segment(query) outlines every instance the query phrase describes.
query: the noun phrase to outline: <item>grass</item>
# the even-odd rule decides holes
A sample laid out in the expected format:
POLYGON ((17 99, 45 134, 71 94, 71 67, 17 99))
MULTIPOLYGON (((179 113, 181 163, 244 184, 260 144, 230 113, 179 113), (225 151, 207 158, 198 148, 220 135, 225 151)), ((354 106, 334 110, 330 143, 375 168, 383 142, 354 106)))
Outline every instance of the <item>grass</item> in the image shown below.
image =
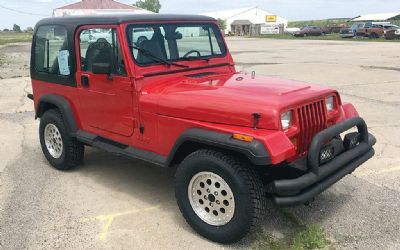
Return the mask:
MULTIPOLYGON (((351 19, 347 18, 337 18, 335 19, 313 20, 303 21, 292 21, 288 23, 288 27, 296 27, 301 28, 308 25, 313 26, 326 27, 343 24, 348 24, 346 25, 351 26, 354 22, 348 21, 351 19)), ((393 21, 389 21, 393 24, 399 25, 400 27, 400 20, 391 20, 393 21)))
POLYGON ((31 42, 32 40, 32 33, 25 32, 21 33, 11 32, 0 32, 0 45, 3 45, 11 43, 26 42, 31 42))
POLYGON ((257 231, 255 235, 256 239, 253 245, 253 249, 258 250, 277 250, 284 249, 299 250, 303 250, 320 249, 329 247, 331 243, 326 237, 326 235, 322 228, 316 225, 307 226, 302 223, 296 216, 291 213, 287 211, 282 209, 281 212, 294 226, 294 232, 291 233, 282 238, 276 239, 271 233, 265 232, 261 229, 257 231))
POLYGON ((298 231, 296 234, 292 243, 292 249, 296 250, 311 249, 320 249, 330 245, 330 241, 326 238, 326 236, 324 232, 320 227, 316 225, 312 225, 312 226, 304 228, 304 229, 298 231))
POLYGON ((288 34, 285 34, 281 35, 262 35, 257 37, 264 38, 276 39, 293 40, 325 40, 330 41, 328 40, 335 41, 351 41, 372 42, 400 42, 400 39, 394 40, 386 40, 382 37, 378 39, 360 38, 341 38, 339 34, 329 34, 322 36, 315 36, 299 37, 295 37, 292 35, 288 34))
POLYGON ((299 21, 292 21, 288 23, 288 27, 296 27, 301 28, 308 25, 313 26, 325 27, 334 25, 346 23, 346 22, 351 19, 347 18, 336 18, 338 19, 333 19, 317 20, 299 21))

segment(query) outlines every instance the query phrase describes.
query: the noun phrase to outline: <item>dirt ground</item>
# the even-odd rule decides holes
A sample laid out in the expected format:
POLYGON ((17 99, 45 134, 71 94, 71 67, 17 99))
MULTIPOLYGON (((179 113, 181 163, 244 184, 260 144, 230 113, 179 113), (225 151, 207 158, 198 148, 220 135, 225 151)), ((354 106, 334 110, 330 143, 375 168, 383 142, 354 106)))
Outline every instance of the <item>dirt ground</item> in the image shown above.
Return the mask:
POLYGON ((30 43, 24 43, 21 44, 0 45, 0 79, 5 79, 21 77, 25 77, 29 76, 30 54, 31 49, 30 47, 30 43))
POLYGON ((400 55, 397 43, 381 43, 322 41, 310 41, 228 38, 228 43, 239 70, 315 83, 336 88, 341 94, 343 101, 352 102, 367 122, 370 132, 377 136, 376 156, 351 175, 346 177, 316 198, 310 205, 283 209, 269 205, 266 218, 260 226, 263 232, 262 236, 253 234, 237 244, 226 246, 209 242, 196 234, 185 222, 181 216, 174 199, 173 186, 174 170, 155 167, 139 161, 123 159, 95 149, 87 149, 85 156, 85 165, 71 172, 56 171, 50 167, 42 155, 38 138, 38 121, 34 120, 32 102, 24 96, 31 91, 29 78, 20 76, 29 76, 29 44, 12 45, 0 47, 0 113, 0 248, 9 249, 237 249, 255 248, 264 240, 267 246, 277 246, 277 242, 290 241, 298 227, 316 225, 322 228, 331 244, 330 248, 347 249, 400 249, 400 239, 400 121, 400 55))

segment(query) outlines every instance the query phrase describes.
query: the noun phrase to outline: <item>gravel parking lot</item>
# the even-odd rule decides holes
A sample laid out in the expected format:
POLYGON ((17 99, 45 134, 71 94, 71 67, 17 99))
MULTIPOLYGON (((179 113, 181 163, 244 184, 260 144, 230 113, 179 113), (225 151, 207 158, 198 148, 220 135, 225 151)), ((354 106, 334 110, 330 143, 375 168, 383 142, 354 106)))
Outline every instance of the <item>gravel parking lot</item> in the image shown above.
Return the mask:
POLYGON ((282 40, 238 38, 228 38, 228 43, 239 70, 315 83, 333 87, 339 90, 344 101, 353 103, 367 122, 371 133, 377 136, 376 156, 354 172, 316 198, 312 204, 285 209, 269 206, 267 216, 261 227, 264 234, 272 236, 261 238, 251 235, 238 244, 225 246, 209 242, 196 234, 185 222, 181 216, 174 199, 173 184, 174 169, 163 169, 137 161, 119 158, 96 149, 87 149, 85 157, 85 165, 71 172, 56 171, 49 166, 41 152, 38 136, 38 121, 34 120, 33 103, 24 96, 31 91, 29 78, 26 67, 29 63, 29 44, 12 45, 0 47, 0 64, 5 65, 0 72, 0 248, 9 249, 220 249, 245 249, 257 247, 260 240, 289 240, 298 225, 317 225, 323 229, 332 247, 340 249, 400 249, 400 119, 400 58, 398 43, 380 43, 328 41, 282 40))

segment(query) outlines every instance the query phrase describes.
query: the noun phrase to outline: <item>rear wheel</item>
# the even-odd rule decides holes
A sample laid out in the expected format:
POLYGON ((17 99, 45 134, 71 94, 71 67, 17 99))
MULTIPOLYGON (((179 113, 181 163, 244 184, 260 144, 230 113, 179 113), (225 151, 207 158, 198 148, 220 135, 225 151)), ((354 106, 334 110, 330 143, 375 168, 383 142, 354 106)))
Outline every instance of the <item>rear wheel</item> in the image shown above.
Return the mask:
POLYGON ((376 39, 380 37, 378 34, 373 32, 373 34, 372 32, 369 36, 369 38, 374 39, 376 39))
POLYGON ((50 164, 57 169, 64 170, 72 169, 82 163, 84 155, 84 145, 73 137, 70 137, 63 120, 62 114, 57 110, 49 110, 44 113, 41 118, 40 121, 39 133, 41 146, 43 153, 50 164))
POLYGON ((262 218, 265 211, 266 203, 264 188, 260 178, 258 174, 251 165, 231 155, 212 150, 199 150, 188 156, 179 166, 176 173, 175 186, 175 193, 178 205, 186 221, 201 235, 213 241, 224 243, 230 243, 238 241, 246 235, 251 229, 255 227, 262 218))

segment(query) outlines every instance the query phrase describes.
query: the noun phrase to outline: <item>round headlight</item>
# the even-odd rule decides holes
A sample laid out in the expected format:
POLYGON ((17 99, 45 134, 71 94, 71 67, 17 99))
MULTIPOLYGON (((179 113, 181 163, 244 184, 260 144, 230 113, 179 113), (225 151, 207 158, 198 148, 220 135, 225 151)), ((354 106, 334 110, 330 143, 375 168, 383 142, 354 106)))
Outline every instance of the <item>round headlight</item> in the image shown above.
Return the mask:
POLYGON ((328 112, 329 112, 333 111, 334 107, 334 97, 332 96, 328 97, 326 99, 326 108, 328 112))
POLYGON ((289 129, 291 127, 292 121, 292 111, 288 111, 281 114, 281 121, 282 129, 285 130, 289 129))

